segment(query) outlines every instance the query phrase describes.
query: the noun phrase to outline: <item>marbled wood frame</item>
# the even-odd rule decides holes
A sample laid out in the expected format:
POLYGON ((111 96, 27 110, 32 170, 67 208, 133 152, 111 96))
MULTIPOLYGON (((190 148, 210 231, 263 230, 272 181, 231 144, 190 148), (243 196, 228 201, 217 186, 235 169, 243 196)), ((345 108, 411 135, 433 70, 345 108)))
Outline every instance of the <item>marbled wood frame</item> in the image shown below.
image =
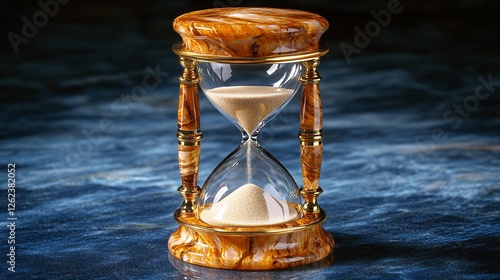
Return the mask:
POLYGON ((199 166, 200 156, 200 143, 202 136, 200 129, 200 113, 198 91, 198 83, 199 79, 197 71, 197 60, 185 57, 180 57, 180 63, 183 67, 183 73, 179 78, 180 84, 178 110, 178 130, 177 134, 178 142, 178 159, 182 185, 177 189, 183 198, 183 202, 179 209, 184 214, 192 214, 195 208, 196 200, 200 190, 198 183, 199 166))
POLYGON ((279 269, 303 265, 322 260, 331 254, 334 246, 334 241, 331 235, 323 229, 322 223, 326 218, 325 212, 321 210, 318 214, 306 216, 290 223, 258 228, 224 228, 207 225, 195 217, 182 216, 178 210, 175 215, 180 226, 171 236, 168 243, 169 250, 173 256, 183 261, 193 264, 215 268, 242 270, 262 270, 279 269))
POLYGON ((303 207, 303 211, 307 214, 318 213, 320 210, 317 200, 318 196, 323 192, 319 185, 319 181, 322 162, 322 149, 323 145, 322 141, 323 137, 322 126, 322 104, 320 94, 319 84, 321 77, 316 70, 319 63, 319 58, 313 59, 302 62, 304 69, 304 73, 299 77, 303 85, 303 90, 301 99, 300 118, 300 130, 299 134, 300 144, 300 156, 302 168, 303 185, 300 192, 305 201, 303 207))

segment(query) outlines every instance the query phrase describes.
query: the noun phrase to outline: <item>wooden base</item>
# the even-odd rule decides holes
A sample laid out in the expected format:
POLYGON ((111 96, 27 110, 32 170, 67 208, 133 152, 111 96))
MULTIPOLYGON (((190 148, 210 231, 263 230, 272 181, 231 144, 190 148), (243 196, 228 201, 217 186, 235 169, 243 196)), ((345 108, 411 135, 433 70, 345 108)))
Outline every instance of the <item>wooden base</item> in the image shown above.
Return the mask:
POLYGON ((168 245, 171 254, 181 260, 193 264, 215 268, 241 270, 265 270, 285 268, 307 264, 321 260, 330 255, 334 246, 334 241, 331 235, 323 229, 321 223, 313 223, 299 227, 289 228, 285 231, 279 232, 237 232, 222 232, 209 229, 202 229, 198 226, 193 227, 187 224, 181 223, 179 228, 171 235, 168 245))

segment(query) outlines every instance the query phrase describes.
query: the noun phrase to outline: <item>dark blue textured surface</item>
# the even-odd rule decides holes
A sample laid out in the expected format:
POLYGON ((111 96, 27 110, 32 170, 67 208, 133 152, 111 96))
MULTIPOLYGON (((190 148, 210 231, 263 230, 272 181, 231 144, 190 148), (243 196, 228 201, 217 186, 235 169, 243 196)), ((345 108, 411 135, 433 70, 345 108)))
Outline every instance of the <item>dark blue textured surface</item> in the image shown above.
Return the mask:
MULTIPOLYGON (((341 40, 352 41, 352 26, 339 24, 339 39, 329 42, 334 52, 322 60, 320 67, 324 114, 324 157, 321 184, 324 192, 318 201, 330 217, 324 226, 336 239, 335 255, 325 261, 288 270, 261 272, 237 272, 203 268, 172 260, 167 251, 167 238, 177 226, 172 216, 182 200, 176 190, 180 183, 176 152, 177 78, 181 70, 169 46, 178 39, 173 35, 164 41, 170 27, 170 19, 151 12, 161 5, 147 9, 154 20, 145 21, 129 10, 111 6, 113 20, 92 19, 78 21, 77 5, 68 8, 72 13, 60 15, 67 20, 52 22, 16 54, 2 54, 0 155, 3 173, 0 177, 6 182, 6 164, 16 162, 17 186, 16 273, 7 272, 7 183, 0 183, 1 198, 0 203, 1 275, 14 279, 349 279, 492 279, 500 277, 500 86, 496 83, 490 94, 465 116, 443 119, 444 113, 474 96, 479 76, 500 82, 500 61, 498 55, 498 25, 476 26, 451 19, 419 24, 411 21, 428 11, 415 3, 414 10, 396 21, 348 64, 337 48, 341 40), (135 100, 129 98, 150 71, 145 68, 159 69, 158 85, 135 100)), ((298 94, 283 112, 261 132, 262 145, 284 164, 301 185, 297 131, 300 98, 298 94)), ((239 144, 239 132, 201 96, 203 138, 200 177, 202 182, 221 159, 239 144)), ((20 29, 20 21, 14 16, 12 30, 20 29)), ((173 17, 179 12, 157 8, 173 17)), ((353 24, 363 26, 367 17, 353 24)), ((370 15, 367 7, 360 15, 370 15)), ((339 6, 349 11, 347 3, 339 6)))

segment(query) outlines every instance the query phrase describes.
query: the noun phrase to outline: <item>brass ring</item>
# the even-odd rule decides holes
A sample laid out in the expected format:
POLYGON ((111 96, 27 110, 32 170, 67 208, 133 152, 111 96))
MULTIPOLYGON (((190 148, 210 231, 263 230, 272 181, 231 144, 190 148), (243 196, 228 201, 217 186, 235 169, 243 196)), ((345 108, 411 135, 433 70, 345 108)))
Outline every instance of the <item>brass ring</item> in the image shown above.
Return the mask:
POLYGON ((174 214, 174 219, 180 224, 184 226, 197 231, 210 232, 223 235, 240 236, 257 236, 289 233, 319 225, 325 221, 327 217, 325 211, 320 207, 320 212, 314 215, 317 218, 311 221, 310 216, 306 216, 294 221, 283 224, 280 224, 284 227, 278 227, 278 225, 264 226, 261 227, 257 230, 252 230, 252 227, 221 227, 207 224, 200 220, 195 216, 183 216, 178 209, 174 214), (197 222, 195 224, 191 222, 197 222))
POLYGON ((182 50, 183 44, 181 43, 176 43, 173 47, 173 52, 179 56, 193 58, 199 61, 210 62, 222 63, 245 64, 264 63, 262 64, 282 63, 286 62, 286 63, 306 61, 326 55, 330 49, 325 45, 321 43, 318 50, 313 52, 287 54, 270 56, 258 57, 235 57, 214 55, 197 53, 184 51, 182 50))

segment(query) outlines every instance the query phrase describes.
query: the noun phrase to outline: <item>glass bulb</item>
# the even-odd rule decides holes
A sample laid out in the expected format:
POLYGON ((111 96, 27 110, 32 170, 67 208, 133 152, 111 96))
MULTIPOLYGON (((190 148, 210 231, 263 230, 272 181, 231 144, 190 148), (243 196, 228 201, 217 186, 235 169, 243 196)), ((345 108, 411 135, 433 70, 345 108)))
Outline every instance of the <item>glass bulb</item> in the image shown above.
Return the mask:
POLYGON ((199 62, 199 71, 201 79, 200 84, 206 96, 217 109, 242 131, 243 138, 241 144, 219 164, 209 176, 202 188, 198 202, 199 218, 209 224, 217 226, 266 226, 289 222, 299 218, 301 199, 297 185, 285 167, 270 154, 262 148, 258 142, 258 133, 265 124, 282 110, 291 99, 300 86, 298 79, 301 71, 301 63, 257 64, 228 64, 199 62))

